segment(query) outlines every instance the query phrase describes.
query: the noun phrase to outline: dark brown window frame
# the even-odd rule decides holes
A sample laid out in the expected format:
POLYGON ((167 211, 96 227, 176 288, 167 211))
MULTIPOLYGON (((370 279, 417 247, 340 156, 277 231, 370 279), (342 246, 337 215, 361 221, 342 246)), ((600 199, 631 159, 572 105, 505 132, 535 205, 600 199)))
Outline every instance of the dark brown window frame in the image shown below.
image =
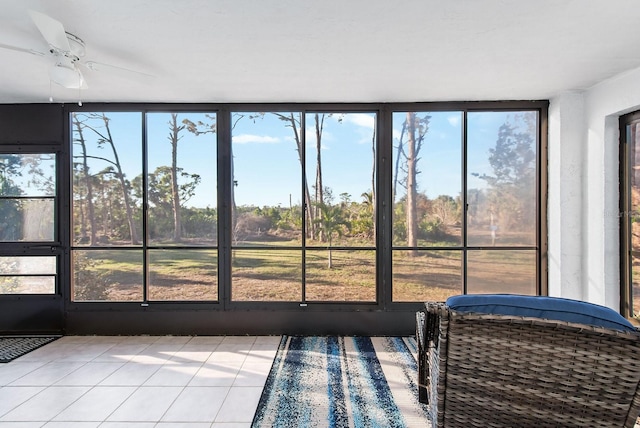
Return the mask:
POLYGON ((623 115, 619 119, 619 209, 618 216, 619 218, 620 242, 620 312, 626 317, 631 318, 634 316, 633 309, 632 277, 631 246, 631 216, 629 215, 631 208, 631 163, 630 152, 631 148, 627 133, 627 127, 635 123, 640 123, 640 110, 623 115))
MULTIPOLYGON (((392 226, 389 213, 378 208, 377 229, 377 249, 378 271, 375 303, 342 302, 309 304, 309 307, 300 308, 299 302, 232 302, 230 298, 230 258, 231 240, 222 232, 228 228, 229 213, 223 214, 231 179, 229 173, 229 150, 227 146, 231 136, 231 120, 225 116, 235 112, 267 111, 334 112, 375 112, 378 119, 378 173, 377 179, 379 200, 378 207, 389 206, 389 173, 383 166, 392 153, 391 118, 394 111, 431 111, 494 112, 534 110, 539 113, 537 159, 538 228, 536 245, 537 257, 537 293, 543 295, 547 293, 547 221, 546 217, 547 203, 547 127, 548 101, 502 101, 498 102, 399 103, 331 104, 121 104, 85 104, 81 107, 71 104, 64 109, 67 114, 78 111, 133 112, 151 113, 156 112, 216 112, 218 116, 218 185, 220 189, 218 197, 219 217, 219 298, 218 302, 152 302, 156 305, 179 308, 202 308, 222 310, 247 309, 288 310, 314 310, 315 306, 326 310, 405 310, 419 306, 417 302, 392 302, 391 268, 385 264, 391 254, 392 226)), ((140 302, 69 302, 68 306, 75 310, 85 311, 92 308, 129 309, 140 308, 140 302)))

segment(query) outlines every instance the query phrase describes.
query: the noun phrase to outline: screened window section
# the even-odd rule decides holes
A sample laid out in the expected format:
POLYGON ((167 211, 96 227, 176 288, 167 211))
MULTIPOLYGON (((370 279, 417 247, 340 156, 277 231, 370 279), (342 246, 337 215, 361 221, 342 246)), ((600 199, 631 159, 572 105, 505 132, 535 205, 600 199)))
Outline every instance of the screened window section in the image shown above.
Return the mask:
POLYGON ((56 193, 56 153, 25 154, 21 153, 2 153, 0 157, 0 244, 4 244, 8 248, 18 249, 0 257, 0 295, 39 294, 55 294, 57 277, 57 257, 53 255, 22 255, 32 249, 47 249, 58 245, 55 227, 56 193))
POLYGON ((233 173, 232 206, 232 278, 231 295, 233 301, 354 302, 376 302, 375 195, 376 165, 376 115, 372 113, 288 112, 262 113, 233 113, 232 118, 232 169, 233 173))
POLYGON ((640 175, 640 111, 620 117, 620 213, 616 213, 620 219, 621 243, 621 300, 622 314, 628 317, 637 317, 640 312, 640 175))
POLYGON ((72 217, 73 301, 217 301, 217 146, 215 113, 76 112, 71 114, 73 202, 72 217))
POLYGON ((357 304, 374 305, 439 300, 461 293, 540 294, 540 199, 540 149, 541 121, 539 108, 499 110, 466 109, 438 111, 382 108, 331 110, 317 105, 285 110, 270 109, 247 111, 225 107, 219 112, 158 111, 78 112, 71 113, 72 241, 72 300, 79 302, 215 302, 240 306, 270 304, 357 304))
POLYGON ((538 144, 539 120, 537 111, 473 112, 397 112, 393 114, 393 162, 392 183, 393 205, 393 301, 441 301, 452 295, 463 293, 498 293, 537 294, 538 226, 538 144))

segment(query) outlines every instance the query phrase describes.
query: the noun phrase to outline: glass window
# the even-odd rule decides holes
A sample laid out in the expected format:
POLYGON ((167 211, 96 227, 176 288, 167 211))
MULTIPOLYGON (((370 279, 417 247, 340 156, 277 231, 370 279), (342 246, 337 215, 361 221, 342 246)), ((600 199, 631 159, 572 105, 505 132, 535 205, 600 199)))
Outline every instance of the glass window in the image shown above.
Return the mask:
POLYGON ((58 280, 57 271, 58 256, 60 249, 57 241, 56 220, 57 177, 55 153, 1 153, 0 158, 0 245, 4 255, 0 257, 0 295, 27 294, 55 294, 58 280), (47 252, 48 256, 41 256, 42 252, 47 252))
POLYGON ((146 114, 147 158, 147 168, 146 197, 148 202, 146 232, 148 250, 147 255, 147 271, 148 301, 214 301, 218 300, 217 253, 217 115, 212 112, 169 112, 165 113, 150 113, 146 114))
POLYGON ((306 145, 305 181, 310 188, 311 200, 307 209, 311 218, 308 236, 305 266, 305 299, 311 301, 376 302, 376 256, 375 245, 376 227, 375 222, 377 159, 376 113, 327 113, 319 112, 305 114, 306 129, 305 133, 306 145))
POLYGON ((56 160, 54 154, 0 154, 0 242, 46 241, 52 241, 56 240, 54 228, 56 188, 55 184, 56 170, 56 160))
POLYGON ((232 114, 232 181, 231 196, 232 224, 231 232, 232 246, 232 284, 231 295, 233 301, 300 301, 302 297, 302 257, 303 231, 310 223, 303 224, 303 207, 309 194, 302 181, 302 157, 304 140, 301 131, 301 112, 237 112, 232 114))
POLYGON ((620 151, 621 155, 620 178, 621 212, 612 213, 620 218, 621 240, 622 287, 621 294, 621 300, 622 312, 625 316, 637 318, 640 313, 640 111, 621 117, 620 122, 620 151))
POLYGON ((306 118, 306 181, 311 195, 309 208, 311 217, 310 245, 347 246, 372 246, 375 241, 375 193, 376 163, 375 159, 376 147, 376 115, 372 113, 307 113, 306 118))
POLYGON ((232 160, 233 186, 231 190, 232 208, 232 301, 336 301, 371 302, 376 300, 375 236, 376 128, 376 115, 372 113, 346 113, 257 112, 253 113, 232 113, 232 160), (275 265, 281 266, 281 282, 273 274, 275 265), (357 248, 363 251, 344 251, 349 248, 357 248), (338 278, 349 278, 350 282, 338 278))
POLYGON ((306 288, 305 292, 307 301, 336 302, 376 302, 376 284, 375 277, 376 271, 375 250, 337 250, 329 248, 321 250, 306 250, 306 288))
POLYGON ((258 301, 262 302, 277 301, 299 302, 302 298, 302 251, 289 249, 256 249, 245 248, 233 250, 232 281, 232 301, 258 301))
POLYGON ((393 113, 393 169, 392 173, 393 213, 393 301, 417 301, 432 300, 432 295, 443 301, 451 295, 464 293, 504 293, 537 294, 537 232, 538 228, 537 159, 539 122, 537 111, 476 111, 472 112, 399 112, 393 113))
POLYGON ((146 188, 149 207, 147 214, 147 232, 149 245, 171 246, 176 245, 217 245, 217 169, 216 118, 214 113, 148 113, 147 118, 147 143, 148 171, 146 188))
POLYGON ((536 244, 537 217, 537 196, 536 192, 537 162, 537 112, 474 112, 468 114, 467 177, 467 202, 468 206, 467 219, 467 243, 471 246, 532 246, 536 244))
POLYGON ((469 250, 467 254, 467 292, 471 294, 499 294, 504 293, 528 295, 533 295, 537 294, 536 269, 536 252, 527 250, 469 250))
MULTIPOLYGON (((71 112, 71 238, 73 301, 135 301, 232 303, 346 303, 379 304, 442 300, 460 293, 539 293, 540 230, 540 113, 545 108, 489 110, 461 103, 459 111, 391 110, 381 105, 336 111, 322 105, 281 106, 285 111, 225 111, 225 117, 209 111, 71 112), (226 187, 219 187, 218 177, 222 177, 226 187)), ((15 241, 52 239, 54 202, 49 183, 56 166, 45 157, 35 160, 14 154, 1 159, 3 186, 0 196, 0 213, 4 213, 7 225, 0 233, 15 241), (19 168, 37 172, 33 181, 22 179, 19 168)))
POLYGON ((144 296, 143 285, 143 252, 140 248, 136 250, 120 249, 110 249, 90 250, 73 250, 72 257, 73 278, 72 283, 72 300, 77 301, 142 301, 144 296))
POLYGON ((57 273, 55 256, 44 256, 46 257, 32 256, 25 257, 17 256, 10 256, 8 257, 0 257, 0 294, 54 294, 56 290, 56 275, 57 273))
POLYGON ((216 114, 208 112, 168 112, 143 114, 139 112, 77 112, 71 114, 73 174, 73 301, 80 301, 214 301, 218 299, 217 262, 217 131, 216 114))
POLYGON ((462 184, 463 112, 393 112, 393 153, 392 176, 393 211, 393 301, 424 301, 436 296, 442 299, 462 292, 462 267, 460 251, 422 251, 427 248, 460 247, 463 241, 462 217, 463 213, 462 184))
POLYGON ((433 251, 419 250, 417 255, 409 257, 405 251, 394 251, 392 270, 393 274, 393 301, 402 302, 418 301, 422 302, 431 301, 445 301, 448 297, 461 293, 463 283, 462 270, 462 251, 449 249, 433 251))
POLYGON ((302 221, 303 199, 308 195, 308 189, 303 190, 301 175, 302 168, 301 153, 303 143, 300 129, 301 113, 273 112, 257 113, 234 113, 232 119, 233 123, 232 138, 232 158, 233 186, 231 190, 233 226, 232 231, 233 247, 262 246, 287 246, 300 247, 302 243, 302 221))
POLYGON ((79 246, 136 246, 141 244, 142 220, 142 118, 140 113, 106 112, 79 113, 71 113, 72 140, 73 213, 72 218, 73 244, 79 246))
POLYGON ((176 301, 184 300, 191 301, 214 301, 218 299, 217 278, 217 250, 191 249, 164 249, 162 250, 149 250, 147 263, 149 267, 148 274, 149 291, 148 300, 163 301, 169 300, 176 301))

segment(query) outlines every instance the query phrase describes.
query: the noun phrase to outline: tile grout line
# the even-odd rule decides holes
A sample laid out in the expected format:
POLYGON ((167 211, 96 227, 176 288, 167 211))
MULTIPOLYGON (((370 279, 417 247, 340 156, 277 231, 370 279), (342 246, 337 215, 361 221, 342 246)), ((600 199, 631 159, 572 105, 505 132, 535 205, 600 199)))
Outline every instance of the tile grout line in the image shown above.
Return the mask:
MULTIPOLYGON (((100 382, 105 381, 103 380, 110 376, 108 375, 98 383, 91 385, 87 391, 79 396, 79 397, 63 409, 51 418, 45 424, 52 422, 57 422, 54 419, 79 400, 91 391, 100 386, 100 382)), ((117 344, 113 344, 110 346, 101 353, 99 355, 95 356, 77 369, 63 377, 62 379, 58 380, 58 382, 86 365, 90 362, 92 362, 96 359, 104 354, 114 347, 117 344)), ((123 403, 134 393, 137 388, 131 392, 123 402, 123 403)), ((95 421, 100 425, 104 423, 106 419, 102 421, 95 421)), ((75 422, 86 422, 84 421, 72 421, 75 422)), ((70 422, 68 421, 59 421, 62 422, 70 422)), ((116 371, 120 369, 119 367, 116 371)), ((93 420, 89 422, 94 422, 93 420)), ((123 342, 118 342, 121 343, 123 342)))

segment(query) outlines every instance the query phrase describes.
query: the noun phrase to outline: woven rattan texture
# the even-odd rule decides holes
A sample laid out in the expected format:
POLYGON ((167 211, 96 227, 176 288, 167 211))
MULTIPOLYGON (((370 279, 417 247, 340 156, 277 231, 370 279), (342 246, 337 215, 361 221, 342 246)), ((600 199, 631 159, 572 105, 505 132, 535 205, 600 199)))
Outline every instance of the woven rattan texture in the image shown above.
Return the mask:
POLYGON ((424 340, 419 346, 419 383, 424 386, 423 395, 428 395, 430 413, 435 427, 633 427, 640 408, 638 389, 640 378, 640 335, 584 325, 530 318, 494 315, 460 313, 452 311, 442 303, 427 303, 421 336, 424 340))

